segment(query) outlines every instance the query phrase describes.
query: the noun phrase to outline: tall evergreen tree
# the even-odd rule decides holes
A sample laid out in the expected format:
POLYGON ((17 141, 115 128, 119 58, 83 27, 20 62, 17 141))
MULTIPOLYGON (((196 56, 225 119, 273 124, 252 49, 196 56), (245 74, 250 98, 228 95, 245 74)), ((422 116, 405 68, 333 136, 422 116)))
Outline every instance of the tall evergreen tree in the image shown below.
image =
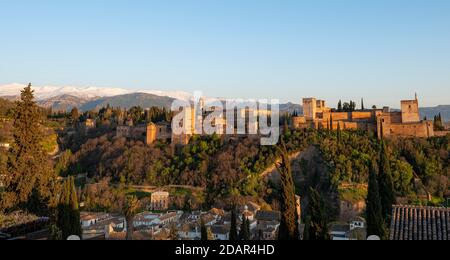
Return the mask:
POLYGON ((380 153, 379 176, 379 185, 381 200, 383 217, 385 218, 386 223, 390 223, 390 216, 392 213, 392 207, 395 202, 394 185, 388 153, 386 145, 384 141, 382 141, 381 146, 380 153))
POLYGON ((364 101, 363 97, 361 100, 361 110, 365 110, 364 101))
POLYGON ((338 103, 338 109, 337 107, 338 112, 342 112, 343 111, 343 107, 342 102, 340 99, 338 103))
POLYGON ((8 177, 6 183, 5 193, 3 197, 3 207, 8 208, 13 208, 18 207, 39 215, 47 214, 49 206, 56 207, 54 199, 53 192, 57 183, 53 168, 42 146, 43 134, 41 124, 42 120, 39 108, 34 100, 34 96, 31 84, 22 91, 20 100, 16 102, 14 110, 14 128, 13 132, 14 140, 8 162, 8 177))
POLYGON ((310 188, 310 196, 309 209, 310 221, 308 224, 309 229, 308 232, 309 240, 329 240, 328 222, 325 210, 325 205, 323 200, 317 190, 310 188))
POLYGON ((434 129, 437 131, 441 131, 445 129, 444 124, 442 120, 442 116, 440 112, 438 115, 434 117, 434 129))
POLYGON ((249 221, 245 216, 244 214, 242 217, 242 221, 239 234, 239 239, 242 241, 248 241, 250 240, 250 236, 249 221))
POLYGON ((201 239, 202 241, 206 241, 209 240, 208 237, 208 230, 202 218, 201 219, 201 239))
POLYGON ((338 122, 337 131, 337 140, 338 144, 340 144, 342 139, 342 134, 340 122, 338 122))
POLYGON ((330 130, 333 130, 333 117, 331 113, 329 123, 330 127, 330 130))
POLYGON ((229 239, 231 241, 237 241, 238 239, 237 222, 236 210, 234 207, 231 212, 231 223, 229 239))
POLYGON ((78 122, 80 116, 78 108, 74 107, 71 111, 71 117, 72 123, 74 123, 78 122))
POLYGON ((282 140, 281 148, 278 148, 279 155, 281 156, 281 162, 277 166, 278 171, 281 176, 281 192, 282 196, 281 201, 281 221, 279 229, 279 240, 299 240, 298 218, 296 208, 295 188, 292 175, 290 159, 285 145, 282 140))
POLYGON ((135 214, 136 216, 139 206, 139 202, 136 196, 131 196, 131 195, 126 197, 125 203, 123 209, 123 213, 126 219, 127 227, 126 241, 127 240, 133 240, 134 223, 133 225, 135 214))
POLYGON ((370 166, 369 181, 368 194, 366 202, 367 207, 366 208, 367 232, 368 235, 376 235, 381 238, 385 238, 385 232, 384 219, 382 213, 382 209, 381 200, 379 192, 379 188, 377 176, 377 168, 376 170, 377 165, 376 161, 371 161, 370 166))
POLYGON ((75 185, 74 181, 74 177, 69 177, 64 183, 62 189, 60 200, 58 207, 57 227, 61 230, 63 240, 64 239, 67 239, 69 236, 74 235, 81 237, 82 232, 80 222, 80 214, 78 206, 78 199, 75 185))

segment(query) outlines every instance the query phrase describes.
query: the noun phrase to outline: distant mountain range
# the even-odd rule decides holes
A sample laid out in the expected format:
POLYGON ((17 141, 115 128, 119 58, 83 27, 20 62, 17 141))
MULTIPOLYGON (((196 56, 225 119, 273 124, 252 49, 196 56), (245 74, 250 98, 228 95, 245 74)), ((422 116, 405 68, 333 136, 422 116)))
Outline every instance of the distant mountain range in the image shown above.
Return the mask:
MULTIPOLYGON (((109 105, 113 107, 118 107, 129 108, 135 106, 140 106, 145 108, 154 107, 152 106, 169 108, 175 99, 192 100, 192 95, 188 93, 179 91, 150 91, 128 90, 116 88, 105 88, 89 87, 85 88, 71 87, 51 87, 53 86, 33 87, 38 103, 41 106, 58 110, 70 110, 75 107, 79 108, 82 111, 86 111, 100 108, 109 105)), ((420 109, 421 116, 432 120, 434 116, 440 113, 446 122, 450 122, 450 105, 442 105, 434 107, 425 107, 420 109)), ((10 100, 16 100, 25 85, 17 84, 11 84, 9 85, 0 85, 0 97, 10 100)), ((296 112, 303 114, 303 106, 293 103, 280 104, 280 111, 283 113, 287 112, 291 113, 296 112)))
POLYGON ((433 120, 434 116, 439 114, 440 112, 445 122, 450 122, 450 105, 438 105, 440 106, 432 107, 420 108, 420 112, 422 117, 425 117, 430 120, 433 120))

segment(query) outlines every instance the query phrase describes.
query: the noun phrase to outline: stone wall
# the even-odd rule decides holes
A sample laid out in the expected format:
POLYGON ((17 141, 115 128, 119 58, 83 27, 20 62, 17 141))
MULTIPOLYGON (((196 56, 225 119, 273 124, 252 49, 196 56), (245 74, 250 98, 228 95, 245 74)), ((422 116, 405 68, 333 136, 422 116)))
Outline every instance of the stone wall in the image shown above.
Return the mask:
POLYGON ((410 137, 414 137, 427 138, 435 135, 434 134, 433 125, 431 121, 425 121, 417 123, 399 124, 387 124, 383 125, 383 136, 386 137, 393 136, 410 137))

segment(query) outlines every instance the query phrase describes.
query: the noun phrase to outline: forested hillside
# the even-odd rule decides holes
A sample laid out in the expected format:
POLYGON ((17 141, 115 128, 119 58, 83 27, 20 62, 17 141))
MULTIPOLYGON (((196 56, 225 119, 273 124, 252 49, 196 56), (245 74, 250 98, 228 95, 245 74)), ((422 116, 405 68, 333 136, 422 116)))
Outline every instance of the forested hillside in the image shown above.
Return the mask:
MULTIPOLYGON (((96 182, 106 178, 113 183, 163 186, 175 184, 206 188, 207 197, 205 203, 209 206, 215 203, 220 203, 234 196, 252 196, 258 198, 271 198, 273 188, 268 181, 258 177, 262 172, 274 163, 277 158, 276 147, 260 146, 257 140, 246 139, 225 142, 216 136, 201 138, 194 138, 189 145, 174 151, 169 145, 162 143, 148 147, 141 142, 129 141, 108 134, 88 141, 77 151, 67 156, 65 160, 62 174, 73 174, 87 172, 96 182)), ((410 139, 385 141, 387 146, 386 155, 389 159, 390 171, 394 181, 396 196, 405 197, 412 201, 417 201, 424 195, 431 194, 437 204, 450 194, 448 189, 450 168, 449 164, 450 136, 426 140, 410 139)), ((312 145, 318 145, 327 166, 330 177, 330 189, 337 189, 344 184, 368 184, 369 164, 372 159, 379 161, 381 145, 380 140, 363 132, 347 131, 329 132, 331 131, 288 131, 283 137, 290 152, 301 151, 312 145)), ((364 195, 366 191, 354 191, 364 195)))

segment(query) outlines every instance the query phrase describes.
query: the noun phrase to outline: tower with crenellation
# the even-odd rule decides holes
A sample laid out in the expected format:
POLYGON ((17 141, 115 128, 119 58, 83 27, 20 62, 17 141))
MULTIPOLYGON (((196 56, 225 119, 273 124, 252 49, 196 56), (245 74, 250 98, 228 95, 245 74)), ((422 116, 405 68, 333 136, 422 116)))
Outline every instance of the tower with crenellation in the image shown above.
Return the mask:
POLYGON ((413 100, 402 100, 401 102, 402 122, 403 123, 416 123, 421 121, 420 116, 418 98, 416 93, 415 99, 413 100))

